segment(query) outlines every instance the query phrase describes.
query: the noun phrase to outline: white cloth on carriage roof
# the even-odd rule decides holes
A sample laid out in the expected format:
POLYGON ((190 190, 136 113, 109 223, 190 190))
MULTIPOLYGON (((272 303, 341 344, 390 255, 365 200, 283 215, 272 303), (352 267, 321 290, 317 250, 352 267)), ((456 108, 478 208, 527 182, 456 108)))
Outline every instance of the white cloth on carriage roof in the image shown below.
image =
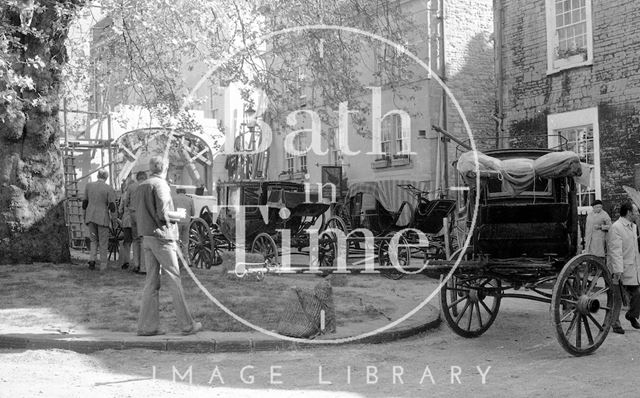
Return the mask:
POLYGON ((477 151, 469 151, 461 155, 457 163, 457 169, 467 184, 471 186, 475 185, 476 166, 482 177, 486 177, 492 175, 502 179, 508 191, 514 196, 524 191, 533 182, 536 177, 548 178, 569 177, 581 177, 583 168, 578 155, 572 151, 552 152, 546 154, 535 159, 525 158, 513 158, 502 160, 492 157, 477 151))
POLYGON ((399 179, 391 179, 387 180, 367 181, 355 182, 350 184, 347 195, 349 198, 361 192, 372 195, 388 212, 397 212, 404 201, 408 202, 411 205, 412 209, 405 207, 397 222, 397 225, 406 225, 410 222, 413 215, 411 210, 416 208, 418 202, 416 197, 407 190, 400 187, 399 185, 405 185, 410 184, 423 191, 427 191, 429 187, 429 181, 422 181, 399 179))

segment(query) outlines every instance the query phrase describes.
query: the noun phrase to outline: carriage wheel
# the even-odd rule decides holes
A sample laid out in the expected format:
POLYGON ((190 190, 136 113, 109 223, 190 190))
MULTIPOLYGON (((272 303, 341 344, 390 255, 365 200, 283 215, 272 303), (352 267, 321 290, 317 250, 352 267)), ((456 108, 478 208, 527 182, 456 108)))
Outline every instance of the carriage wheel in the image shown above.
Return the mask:
POLYGON ((208 224, 202 218, 194 218, 191 222, 189 228, 188 256, 191 266, 198 268, 205 268, 209 269, 213 264, 213 241, 208 224))
POLYGON ((326 276, 330 274, 330 272, 321 270, 324 268, 329 268, 334 267, 337 254, 337 235, 332 232, 322 232, 319 237, 318 244, 318 265, 322 272, 320 275, 322 276, 326 276))
POLYGON ((465 276, 452 276, 442 288, 440 295, 441 306, 443 315, 450 328, 457 334, 463 337, 471 338, 480 336, 490 327, 497 317, 501 300, 501 284, 500 280, 487 277, 465 276))
POLYGON ((119 257, 120 244, 124 239, 124 233, 122 225, 121 220, 116 218, 112 219, 109 227, 108 250, 108 260, 113 261, 117 261, 119 257))
POLYGON ((617 308, 620 304, 616 298, 611 274, 605 264, 592 255, 578 255, 572 259, 563 267, 553 288, 551 303, 552 320, 556 330, 558 341, 566 351, 575 356, 580 356, 592 353, 603 343, 613 323, 617 308))
POLYGON ((346 234, 348 232, 347 227, 345 222, 341 217, 337 216, 332 216, 334 217, 329 218, 324 226, 323 230, 329 229, 333 229, 340 230, 346 234))
POLYGON ((278 254, 278 249, 276 244, 273 238, 269 234, 265 233, 259 233, 253 241, 251 248, 252 253, 258 253, 262 254, 265 260, 272 265, 277 264, 278 254))
MULTIPOLYGON (((378 248, 378 258, 381 266, 393 266, 389 252, 390 249, 396 252, 398 260, 398 265, 403 268, 409 265, 411 260, 411 249, 408 245, 408 242, 404 235, 399 237, 398 246, 394 248, 390 247, 390 242, 396 232, 390 232, 381 239, 383 239, 378 248)), ((382 276, 390 279, 397 280, 405 276, 405 273, 394 268, 392 269, 381 269, 380 271, 382 276)))

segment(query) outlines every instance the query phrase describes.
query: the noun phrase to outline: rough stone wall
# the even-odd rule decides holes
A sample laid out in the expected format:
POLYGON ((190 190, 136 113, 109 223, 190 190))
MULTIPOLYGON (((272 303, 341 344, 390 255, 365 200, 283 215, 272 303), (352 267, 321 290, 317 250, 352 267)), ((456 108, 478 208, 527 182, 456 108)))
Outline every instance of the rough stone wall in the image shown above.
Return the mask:
POLYGON ((505 128, 512 137, 521 137, 532 132, 547 134, 546 115, 594 107, 598 107, 601 153, 601 169, 602 193, 606 208, 612 210, 619 201, 627 198, 621 186, 626 185, 633 186, 634 164, 640 163, 640 72, 640 3, 632 0, 592 1, 593 41, 593 65, 574 68, 547 75, 546 18, 544 0, 500 0, 504 9, 502 58, 504 63, 504 90, 505 128))
MULTIPOLYGON (((42 33, 38 36, 11 30, 26 47, 25 51, 18 47, 9 48, 9 52, 16 61, 14 67, 19 73, 32 77, 34 84, 33 89, 20 90, 10 87, 21 100, 5 101, 0 102, 0 263, 59 262, 69 261, 68 231, 65 225, 63 203, 64 195, 62 158, 59 147, 60 127, 58 119, 58 110, 61 75, 59 65, 66 61, 65 40, 71 16, 60 16, 59 9, 65 4, 58 0, 43 0, 41 12, 36 12, 31 26, 42 33), (39 56, 48 67, 37 68, 18 61, 39 56)), ((3 23, 20 27, 20 21, 15 9, 5 4, 0 7, 3 23)), ((82 6, 82 0, 65 2, 69 7, 82 6)))
MULTIPOLYGON (((447 85, 458 102, 470 125, 473 135, 479 137, 494 137, 496 128, 496 124, 492 117, 495 110, 495 89, 494 50, 492 37, 493 27, 493 13, 491 0, 447 0, 445 4, 445 55, 447 74, 447 85)), ((466 138, 467 134, 460 115, 454 107, 452 102, 448 100, 448 130, 461 137, 466 138)))

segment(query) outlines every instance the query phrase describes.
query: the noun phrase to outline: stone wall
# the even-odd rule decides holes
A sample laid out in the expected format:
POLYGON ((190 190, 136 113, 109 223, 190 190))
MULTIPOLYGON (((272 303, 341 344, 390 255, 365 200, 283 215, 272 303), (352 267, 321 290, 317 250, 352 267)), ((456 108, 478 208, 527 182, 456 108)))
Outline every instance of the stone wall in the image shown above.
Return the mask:
POLYGON ((593 65, 564 70, 547 76, 546 16, 544 0, 497 0, 502 2, 504 16, 502 26, 503 45, 499 53, 504 63, 504 91, 505 127, 512 138, 535 133, 547 134, 547 115, 594 107, 598 108, 601 154, 602 195, 607 209, 612 210, 619 201, 627 198, 621 186, 626 185, 633 186, 634 164, 639 163, 640 135, 640 70, 640 4, 631 0, 592 1, 593 41, 593 65))

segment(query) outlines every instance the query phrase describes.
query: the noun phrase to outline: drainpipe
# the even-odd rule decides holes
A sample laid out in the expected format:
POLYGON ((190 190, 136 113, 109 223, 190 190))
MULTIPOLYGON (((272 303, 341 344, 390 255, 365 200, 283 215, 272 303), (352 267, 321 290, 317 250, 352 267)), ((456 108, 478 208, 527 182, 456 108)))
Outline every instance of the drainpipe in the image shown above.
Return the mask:
POLYGON ((497 91, 496 104, 496 115, 494 115, 494 119, 496 122, 496 148, 499 148, 505 145, 501 145, 501 139, 504 140, 504 130, 503 126, 504 120, 504 91, 503 68, 502 46, 503 40, 503 13, 502 0, 494 0, 494 43, 495 65, 495 75, 497 91))
MULTIPOLYGON (((444 10, 445 4, 445 0, 440 0, 439 9, 439 43, 440 77, 445 86, 447 81, 446 70, 445 47, 445 25, 444 27, 445 14, 444 10)), ((447 138, 442 135, 443 155, 443 172, 444 174, 442 186, 442 193, 444 193, 448 187, 448 153, 447 138)), ((442 90, 441 109, 441 116, 440 125, 445 131, 448 130, 447 119, 447 94, 445 90, 442 90)))

